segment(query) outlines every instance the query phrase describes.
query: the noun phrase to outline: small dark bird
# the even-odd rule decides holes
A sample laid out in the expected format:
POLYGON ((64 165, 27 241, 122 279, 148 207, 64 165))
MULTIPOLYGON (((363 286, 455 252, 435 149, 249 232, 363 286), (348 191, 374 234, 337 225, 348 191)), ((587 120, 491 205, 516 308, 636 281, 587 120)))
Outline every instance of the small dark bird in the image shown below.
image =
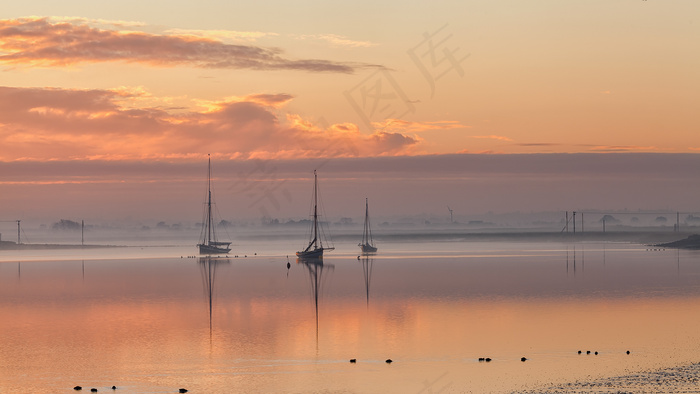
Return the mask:
POLYGON ((579 355, 583 353, 582 352, 580 349, 578 352, 579 355))
POLYGON ((99 391, 95 388, 91 388, 91 392, 96 392, 99 391))
POLYGON ((287 269, 290 269, 291 265, 288 261, 287 264, 287 269))
POLYGON ((527 358, 525 357, 521 357, 521 362, 523 362, 527 361, 527 358))
POLYGON ((188 390, 184 388, 180 388, 179 391, 179 393, 187 393, 188 391, 188 390))
POLYGON ((117 388, 117 387, 113 385, 111 388, 113 389, 111 390, 116 390, 117 388))
POLYGON ((598 352, 597 351, 593 354, 598 355, 598 352))
POLYGON ((485 358, 483 357, 481 357, 477 360, 480 362, 486 361, 485 360, 485 358))
POLYGON ((491 360, 491 358, 487 358, 489 357, 485 358, 486 363, 487 362, 490 362, 491 360))
POLYGON ((627 353, 625 354, 628 354, 629 356, 630 352, 629 350, 625 352, 627 353))
POLYGON ((350 359, 350 363, 356 363, 356 359, 352 358, 354 359, 350 359))
POLYGON ((82 387, 80 386, 75 386, 73 389, 77 391, 83 390, 82 389, 82 387))
POLYGON ((385 362, 388 364, 392 363, 394 361, 391 359, 387 359, 385 362))
POLYGON ((592 352, 588 351, 587 350, 586 354, 590 354, 592 352))

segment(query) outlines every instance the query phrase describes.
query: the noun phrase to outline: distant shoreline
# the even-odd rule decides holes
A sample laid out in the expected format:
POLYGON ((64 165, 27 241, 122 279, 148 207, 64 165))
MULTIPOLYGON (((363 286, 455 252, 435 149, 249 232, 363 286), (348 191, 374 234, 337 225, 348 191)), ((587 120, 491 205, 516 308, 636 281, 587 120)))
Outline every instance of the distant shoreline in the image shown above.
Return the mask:
POLYGON ((656 245, 656 246, 682 249, 699 250, 700 248, 700 235, 696 234, 693 234, 684 239, 679 240, 675 241, 656 245))
MULTIPOLYGON (((584 242, 621 242, 660 247, 691 249, 700 249, 700 236, 694 233, 686 232, 654 231, 611 231, 607 232, 595 231, 582 232, 520 231, 516 230, 508 231, 473 231, 454 229, 445 229, 432 231, 419 230, 407 231, 375 232, 374 237, 375 241, 400 243, 405 242, 563 242, 567 243, 584 242)), ((106 244, 84 244, 23 243, 19 244, 12 241, 0 241, 0 250, 37 250, 94 249, 128 247, 124 245, 106 244)), ((264 233, 249 234, 243 233, 233 237, 238 240, 265 240, 269 241, 295 239, 299 238, 299 234, 279 233, 268 234, 264 233)), ((357 233, 347 233, 334 234, 333 238, 335 242, 357 242, 357 233)))
MULTIPOLYGON (((671 243, 693 235, 693 233, 682 232, 626 231, 617 231, 603 232, 599 231, 581 232, 549 232, 527 231, 508 231, 476 232, 453 230, 441 231, 410 231, 390 233, 374 232, 374 239, 378 241, 404 242, 429 241, 434 242, 438 241, 475 242, 505 241, 516 242, 622 242, 635 243, 643 245, 657 246, 663 243, 671 243)), ((357 234, 340 234, 333 237, 334 241, 343 241, 357 238, 357 234)), ((278 235, 277 238, 284 238, 284 235, 278 235)))
POLYGON ((25 244, 27 243, 18 244, 14 242, 8 241, 0 241, 0 250, 45 250, 68 249, 91 249, 110 248, 121 247, 123 246, 111 245, 96 245, 88 244, 84 245, 64 244, 25 244))

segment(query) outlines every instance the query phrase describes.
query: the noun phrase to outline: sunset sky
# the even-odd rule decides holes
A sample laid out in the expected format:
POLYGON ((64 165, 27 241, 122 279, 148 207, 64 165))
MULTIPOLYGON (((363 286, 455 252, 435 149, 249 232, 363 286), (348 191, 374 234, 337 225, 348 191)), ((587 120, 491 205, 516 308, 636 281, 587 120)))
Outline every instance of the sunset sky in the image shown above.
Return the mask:
POLYGON ((29 1, 4 4, 0 13, 0 220, 56 220, 60 218, 99 220, 198 220, 207 153, 215 162, 220 211, 229 219, 267 216, 298 219, 306 216, 313 169, 319 166, 330 216, 361 216, 364 197, 370 197, 379 215, 442 214, 448 204, 463 214, 519 210, 640 209, 700 210, 697 172, 700 150, 700 3, 694 0, 488 1, 358 1, 354 2, 280 1, 236 2, 227 1, 105 2, 67 0, 62 2, 29 1))

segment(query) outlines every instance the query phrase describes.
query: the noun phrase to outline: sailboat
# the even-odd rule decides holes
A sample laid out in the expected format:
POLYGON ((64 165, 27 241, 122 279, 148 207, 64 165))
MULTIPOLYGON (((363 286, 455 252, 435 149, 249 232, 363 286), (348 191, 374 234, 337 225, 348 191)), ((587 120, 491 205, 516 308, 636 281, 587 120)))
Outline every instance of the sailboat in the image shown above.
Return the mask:
POLYGON ((211 172, 211 159, 209 156, 208 164, 207 187, 208 188, 207 195, 205 218, 202 228, 202 233, 200 237, 201 241, 197 246, 199 249, 199 253, 203 255, 226 254, 231 250, 230 247, 231 242, 224 242, 218 241, 215 231, 214 219, 212 212, 211 172))
POLYGON ((322 258, 324 250, 334 250, 334 247, 324 247, 322 240, 322 233, 320 230, 318 218, 319 217, 318 210, 318 183, 316 170, 314 170, 313 204, 313 214, 312 212, 313 219, 310 240, 308 245, 304 250, 296 252, 297 257, 304 259, 322 258))
POLYGON ((371 231, 369 215, 368 210, 368 201, 366 197, 366 212, 365 216, 363 234, 361 243, 357 245, 360 246, 362 253, 373 253, 377 251, 377 248, 373 245, 373 241, 371 231))

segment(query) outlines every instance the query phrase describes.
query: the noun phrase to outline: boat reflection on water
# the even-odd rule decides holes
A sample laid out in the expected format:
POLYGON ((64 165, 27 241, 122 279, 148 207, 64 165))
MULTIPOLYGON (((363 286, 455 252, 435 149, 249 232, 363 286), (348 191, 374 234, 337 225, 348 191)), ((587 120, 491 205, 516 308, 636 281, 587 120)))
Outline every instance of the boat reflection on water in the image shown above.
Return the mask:
POLYGON ((319 312, 319 301, 324 279, 324 271, 333 271, 335 267, 333 264, 325 264, 322 258, 297 258, 297 264, 301 264, 305 266, 309 275, 315 311, 316 327, 316 342, 318 347, 319 312))
POLYGON ((373 263, 373 258, 368 256, 364 256, 361 260, 363 268, 363 270, 366 292, 366 302, 369 307, 369 301, 370 287, 372 271, 373 263))
POLYGON ((217 257, 213 256, 207 256, 198 258, 198 263, 201 275, 203 286, 204 294, 208 304, 210 341, 212 335, 213 325, 212 321, 213 309, 213 304, 216 272, 219 265, 230 264, 230 258, 217 257))
MULTIPOLYGON (((575 244, 570 251, 568 244, 566 247, 566 268, 567 276, 569 275, 570 263, 573 271, 573 276, 576 277, 578 270, 582 274, 584 273, 585 263, 585 247, 582 245, 579 246, 578 251, 575 244), (577 250, 578 252, 578 267, 577 264, 577 250)), ((605 251, 603 248, 603 267, 605 264, 605 251)))

